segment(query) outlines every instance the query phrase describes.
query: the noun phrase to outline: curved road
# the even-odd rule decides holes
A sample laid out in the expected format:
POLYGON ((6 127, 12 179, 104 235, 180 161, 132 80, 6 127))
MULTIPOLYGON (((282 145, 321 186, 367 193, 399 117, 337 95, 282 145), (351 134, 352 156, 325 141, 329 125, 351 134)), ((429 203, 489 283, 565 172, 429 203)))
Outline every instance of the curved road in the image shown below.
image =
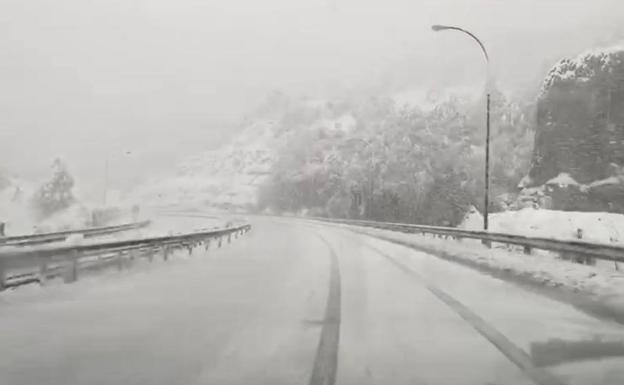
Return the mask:
POLYGON ((284 220, 255 219, 252 232, 225 247, 172 258, 167 262, 143 263, 121 273, 112 271, 85 278, 75 284, 26 287, 0 295, 0 385, 61 384, 151 384, 165 385, 188 384, 325 384, 613 384, 624 383, 624 358, 616 358, 545 365, 539 347, 557 347, 556 339, 577 343, 604 341, 624 341, 624 327, 589 317, 571 307, 466 268, 403 247, 331 227, 284 220))

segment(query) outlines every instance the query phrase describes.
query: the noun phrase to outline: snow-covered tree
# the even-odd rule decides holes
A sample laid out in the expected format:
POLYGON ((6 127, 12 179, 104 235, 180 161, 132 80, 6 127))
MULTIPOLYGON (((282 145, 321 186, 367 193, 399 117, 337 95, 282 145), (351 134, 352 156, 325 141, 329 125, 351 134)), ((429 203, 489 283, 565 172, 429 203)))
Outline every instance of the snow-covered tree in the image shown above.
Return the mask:
POLYGON ((72 191, 74 184, 74 179, 69 173, 64 163, 59 159, 55 159, 52 165, 52 177, 37 190, 32 198, 32 203, 38 215, 42 218, 49 216, 54 213, 69 207, 75 200, 72 191))
MULTIPOLYGON (((294 131, 272 171, 272 176, 262 190, 262 204, 282 211, 319 210, 330 216, 334 216, 443 225, 457 225, 471 206, 482 207, 484 182, 484 125, 482 110, 477 111, 471 104, 460 98, 451 98, 440 103, 434 109, 425 111, 418 108, 398 108, 388 98, 378 97, 358 104, 346 103, 351 108, 349 112, 357 122, 355 129, 339 134, 332 134, 315 128, 307 122, 294 131)), ((493 196, 514 190, 526 169, 531 150, 531 119, 530 107, 521 107, 505 99, 499 91, 492 109, 492 125, 491 190, 493 196)))

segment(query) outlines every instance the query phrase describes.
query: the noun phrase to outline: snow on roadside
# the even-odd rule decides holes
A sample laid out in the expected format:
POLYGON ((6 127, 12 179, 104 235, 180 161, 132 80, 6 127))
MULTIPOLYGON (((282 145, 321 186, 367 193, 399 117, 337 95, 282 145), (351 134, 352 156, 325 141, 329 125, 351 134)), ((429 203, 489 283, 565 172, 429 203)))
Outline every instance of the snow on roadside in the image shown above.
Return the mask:
POLYGON ((195 216, 191 215, 180 215, 158 216, 153 219, 151 225, 144 229, 141 229, 140 234, 145 237, 186 233, 210 229, 226 227, 225 226, 227 219, 219 217, 195 216))
POLYGON ((549 288, 562 287, 570 291, 583 294, 615 311, 624 316, 624 271, 615 269, 614 264, 595 266, 584 265, 561 259, 554 253, 543 251, 535 251, 530 255, 523 254, 521 249, 497 245, 490 249, 485 247, 478 240, 464 240, 458 241, 392 231, 345 225, 338 225, 362 233, 409 246, 420 247, 443 253, 453 259, 487 271, 509 274, 549 288))
MULTIPOLYGON (((575 212, 527 208, 515 211, 508 211, 490 214, 489 219, 489 231, 537 237, 552 238, 563 240, 578 240, 577 236, 579 228, 582 232, 582 240, 590 242, 624 245, 624 234, 618 229, 624 229, 624 215, 616 213, 598 212, 575 212)), ((468 230, 481 230, 483 221, 480 213, 473 209, 465 218, 459 227, 468 230)))

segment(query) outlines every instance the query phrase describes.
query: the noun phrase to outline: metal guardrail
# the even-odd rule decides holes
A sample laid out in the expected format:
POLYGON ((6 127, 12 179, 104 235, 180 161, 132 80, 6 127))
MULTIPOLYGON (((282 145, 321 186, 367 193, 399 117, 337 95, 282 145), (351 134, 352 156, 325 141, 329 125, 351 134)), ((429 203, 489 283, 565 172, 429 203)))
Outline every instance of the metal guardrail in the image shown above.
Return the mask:
POLYGON ((127 240, 109 241, 76 245, 4 247, 0 249, 0 291, 9 286, 17 286, 25 280, 29 282, 37 281, 43 284, 49 278, 54 276, 63 275, 66 283, 77 281, 80 262, 87 262, 94 257, 103 257, 104 261, 114 260, 121 270, 125 259, 132 259, 146 255, 151 262, 156 252, 160 252, 166 261, 173 250, 185 248, 191 253, 193 248, 203 245, 208 248, 211 240, 216 239, 220 248, 224 239, 231 243, 232 236, 237 237, 251 230, 251 225, 245 224, 221 229, 209 230, 177 235, 171 235, 127 240), (11 271, 15 272, 14 276, 8 276, 11 271))
POLYGON ((410 233, 432 234, 461 239, 465 238, 479 240, 490 243, 500 243, 521 246, 526 254, 530 253, 532 249, 538 249, 586 256, 594 258, 619 262, 624 262, 624 247, 610 244, 594 243, 575 240, 566 240, 518 235, 476 230, 466 230, 457 228, 382 222, 358 220, 353 220, 322 218, 315 217, 310 219, 326 222, 382 229, 410 233))
POLYGON ((69 237, 70 235, 79 234, 86 238, 104 235, 146 227, 152 222, 146 219, 146 221, 109 226, 78 229, 55 232, 36 234, 20 235, 16 236, 0 237, 0 246, 19 246, 40 244, 63 241, 69 237))

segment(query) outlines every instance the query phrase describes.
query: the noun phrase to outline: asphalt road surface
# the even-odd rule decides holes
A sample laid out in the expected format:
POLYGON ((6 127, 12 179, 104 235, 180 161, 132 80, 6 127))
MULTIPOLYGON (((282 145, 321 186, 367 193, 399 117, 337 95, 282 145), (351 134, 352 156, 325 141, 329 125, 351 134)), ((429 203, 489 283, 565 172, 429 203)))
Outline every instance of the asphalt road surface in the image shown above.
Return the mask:
POLYGON ((312 384, 480 384, 624 384, 624 361, 623 357, 557 362, 556 357, 574 355, 574 351, 618 351, 611 342, 624 341, 624 327, 595 319, 571 307, 478 272, 396 245, 326 226, 283 220, 255 219, 252 232, 220 249, 198 250, 190 257, 182 253, 166 262, 143 263, 122 272, 110 271, 87 277, 71 285, 52 284, 46 288, 26 287, 0 294, 0 384, 12 385, 133 384, 167 385, 184 384, 312 384))

